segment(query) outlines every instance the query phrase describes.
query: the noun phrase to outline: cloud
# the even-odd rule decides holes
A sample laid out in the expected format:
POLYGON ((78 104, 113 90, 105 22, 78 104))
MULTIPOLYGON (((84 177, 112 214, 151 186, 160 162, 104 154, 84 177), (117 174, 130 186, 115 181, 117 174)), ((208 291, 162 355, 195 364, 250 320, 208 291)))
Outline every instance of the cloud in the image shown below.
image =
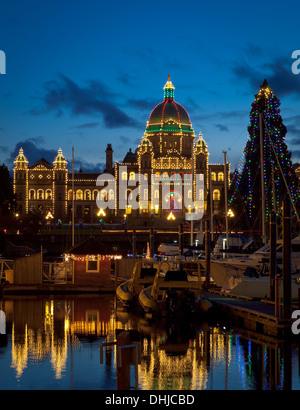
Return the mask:
MULTIPOLYGON (((40 144, 44 137, 38 137, 36 138, 32 138, 21 141, 16 144, 14 150, 10 154, 8 158, 8 168, 11 169, 13 168, 14 161, 18 154, 20 148, 23 148, 24 154, 27 158, 29 162, 29 165, 32 165, 39 161, 42 157, 51 164, 52 164, 59 150, 48 149, 41 146, 40 144)), ((77 171, 80 169, 85 172, 103 172, 105 165, 104 163, 98 163, 94 164, 87 161, 76 155, 74 159, 74 170, 77 171)), ((68 166, 71 171, 71 167, 72 159, 66 158, 68 162, 68 166)))
POLYGON ((299 97, 300 93, 300 85, 299 76, 293 74, 291 68, 293 61, 289 56, 281 56, 273 59, 266 63, 260 63, 255 67, 246 63, 235 63, 232 68, 232 71, 236 79, 240 81, 245 81, 249 83, 254 90, 258 90, 264 79, 266 79, 277 97, 290 96, 295 96, 299 97))
POLYGON ((228 127, 221 124, 216 124, 216 126, 220 131, 224 131, 228 132, 229 131, 228 127))
POLYGON ((128 137, 124 136, 120 136, 119 138, 122 143, 126 145, 129 145, 127 144, 131 141, 130 140, 128 137))
POLYGON ((59 117, 63 115, 66 110, 74 116, 87 115, 98 116, 100 113, 107 128, 128 127, 137 127, 140 125, 120 109, 111 101, 116 98, 116 94, 109 90, 105 85, 98 81, 90 80, 85 88, 78 85, 73 81, 60 73, 58 80, 49 81, 44 85, 45 93, 42 99, 42 106, 38 108, 34 108, 29 111, 30 114, 37 115, 53 112, 59 117))
POLYGON ((92 123, 87 123, 72 127, 71 128, 79 129, 88 128, 93 128, 97 126, 98 126, 99 123, 97 122, 90 122, 92 123))
POLYGON ((143 110, 151 110, 152 112, 153 106, 154 108, 157 104, 157 101, 152 101, 140 99, 129 99, 128 102, 131 105, 135 108, 143 110))

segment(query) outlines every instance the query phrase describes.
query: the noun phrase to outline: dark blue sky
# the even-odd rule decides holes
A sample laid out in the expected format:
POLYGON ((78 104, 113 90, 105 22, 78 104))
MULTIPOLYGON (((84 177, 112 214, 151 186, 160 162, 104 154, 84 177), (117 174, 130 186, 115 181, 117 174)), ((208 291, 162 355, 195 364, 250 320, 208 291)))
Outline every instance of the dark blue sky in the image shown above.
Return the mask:
POLYGON ((288 130, 286 140, 294 162, 300 162, 300 76, 292 73, 292 52, 300 48, 299 25, 300 6, 298 0, 280 1, 218 1, 209 2, 200 0, 172 1, 91 1, 63 0, 57 1, 12 0, 2 3, 0 13, 0 49, 6 53, 6 75, 0 75, 0 161, 10 166, 21 145, 31 164, 42 156, 52 162, 59 147, 70 162, 73 145, 77 162, 85 170, 100 170, 105 161, 105 149, 108 142, 112 144, 115 160, 122 160, 129 148, 135 149, 142 136, 151 111, 163 98, 163 88, 169 72, 175 88, 175 100, 183 105, 189 113, 196 136, 201 131, 208 145, 210 163, 222 163, 224 150, 234 169, 246 144, 250 110, 254 97, 265 77, 281 103, 281 113, 288 130))

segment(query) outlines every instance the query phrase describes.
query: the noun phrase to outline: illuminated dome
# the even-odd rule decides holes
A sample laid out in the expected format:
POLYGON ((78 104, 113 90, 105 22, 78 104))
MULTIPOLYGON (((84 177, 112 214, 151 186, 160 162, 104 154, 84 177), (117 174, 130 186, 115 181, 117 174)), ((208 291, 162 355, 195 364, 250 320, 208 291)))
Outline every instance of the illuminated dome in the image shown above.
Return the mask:
POLYGON ((58 154, 55 158, 53 163, 55 168, 58 169, 64 169, 66 167, 67 163, 67 162, 63 154, 61 149, 58 150, 58 154))
POLYGON ((188 114, 184 107, 178 103, 174 101, 174 90, 175 88, 170 79, 170 76, 168 76, 168 80, 164 87, 164 101, 158 104, 153 110, 150 115, 146 128, 146 132, 154 132, 159 131, 170 132, 174 131, 193 132, 192 125, 188 114))

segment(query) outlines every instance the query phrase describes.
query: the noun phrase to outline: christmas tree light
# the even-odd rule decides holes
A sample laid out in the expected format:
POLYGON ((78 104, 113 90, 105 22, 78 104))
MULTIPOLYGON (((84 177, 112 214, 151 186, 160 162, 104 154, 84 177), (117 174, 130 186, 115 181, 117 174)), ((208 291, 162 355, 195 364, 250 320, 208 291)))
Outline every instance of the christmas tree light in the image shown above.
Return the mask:
POLYGON ((261 226, 260 221, 261 203, 262 193, 264 194, 265 206, 265 222, 268 223, 270 214, 273 210, 277 215, 281 213, 281 206, 283 200, 288 194, 294 206, 299 197, 299 192, 297 188, 297 179, 292 166, 291 155, 287 148, 285 137, 287 130, 282 121, 279 108, 280 103, 269 86, 265 79, 259 91, 255 96, 255 100, 252 104, 248 129, 248 137, 240 163, 234 173, 231 183, 229 193, 229 203, 232 208, 235 208, 235 213, 243 214, 246 217, 243 222, 244 228, 259 229, 261 226), (261 114, 262 144, 263 150, 261 158, 260 141, 260 123, 259 118, 261 114), (260 173, 263 167, 263 174, 260 173))

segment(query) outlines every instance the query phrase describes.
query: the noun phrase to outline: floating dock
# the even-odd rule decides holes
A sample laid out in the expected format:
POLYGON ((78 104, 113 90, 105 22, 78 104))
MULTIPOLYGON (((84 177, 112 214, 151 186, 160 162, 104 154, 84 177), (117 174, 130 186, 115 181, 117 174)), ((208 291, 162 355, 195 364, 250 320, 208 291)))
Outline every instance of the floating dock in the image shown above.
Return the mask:
POLYGON ((292 318, 286 319, 282 318, 281 309, 279 307, 279 314, 276 316, 276 308, 274 303, 266 300, 257 300, 246 298, 238 298, 216 292, 209 292, 209 291, 204 294, 213 304, 217 313, 221 319, 225 321, 232 326, 274 337, 278 339, 283 339, 295 337, 292 332, 292 318))

